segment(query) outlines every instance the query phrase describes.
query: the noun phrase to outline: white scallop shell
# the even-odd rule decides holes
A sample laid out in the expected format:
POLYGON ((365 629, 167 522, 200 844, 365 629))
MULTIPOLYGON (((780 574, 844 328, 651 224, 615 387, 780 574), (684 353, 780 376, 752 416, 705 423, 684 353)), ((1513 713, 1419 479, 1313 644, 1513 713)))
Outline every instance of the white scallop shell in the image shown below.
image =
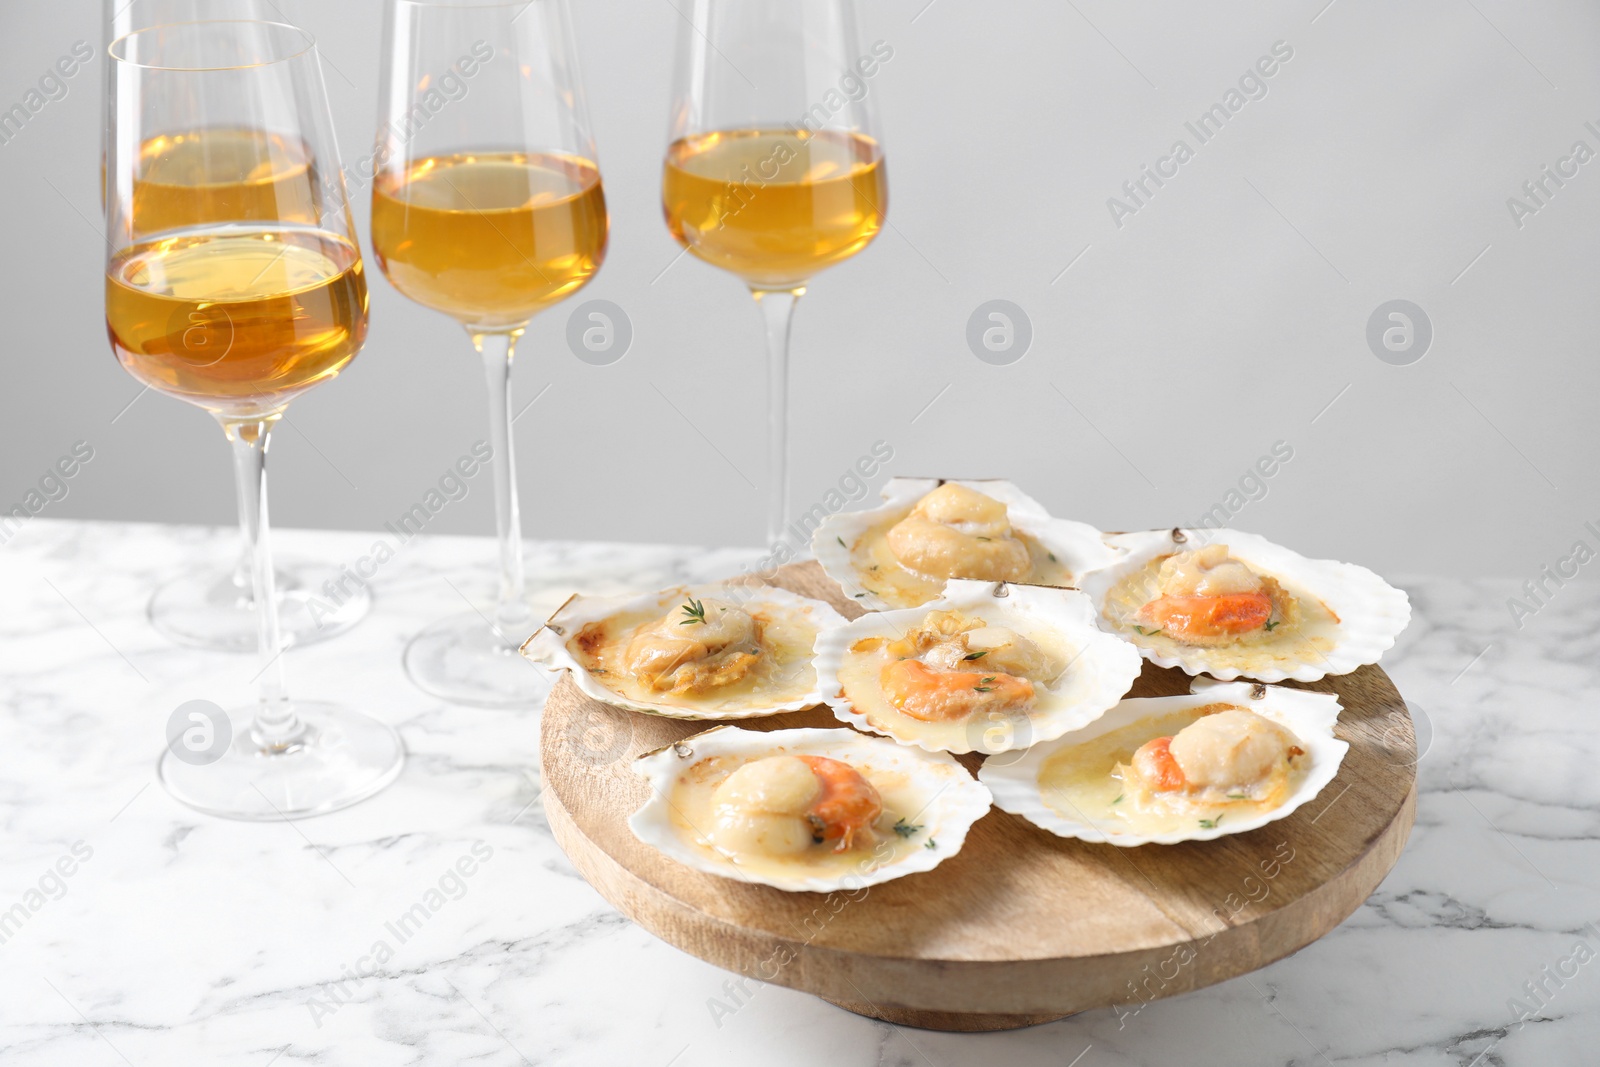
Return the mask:
POLYGON ((648 610, 664 612, 687 597, 721 599, 747 609, 767 604, 808 615, 820 632, 846 622, 829 604, 771 586, 718 583, 676 587, 651 594, 618 597, 572 596, 521 648, 522 655, 552 671, 568 670, 580 690, 597 701, 640 712, 674 718, 716 721, 745 719, 804 709, 824 702, 814 682, 805 693, 781 702, 760 703, 720 710, 695 709, 690 701, 664 694, 660 700, 640 700, 617 693, 584 667, 568 648, 566 643, 588 623, 600 621, 616 614, 648 610))
POLYGON ((1378 662, 1410 620, 1409 597, 1366 568, 1351 563, 1307 558, 1254 534, 1221 528, 1165 530, 1107 535, 1107 541, 1126 552, 1116 563, 1081 577, 1080 587, 1094 599, 1098 625, 1136 645, 1145 657, 1159 666, 1180 668, 1192 676, 1204 672, 1222 680, 1246 678, 1272 683, 1291 679, 1306 682, 1348 673, 1364 665, 1378 662), (1216 664, 1213 649, 1186 645, 1167 639, 1150 637, 1119 628, 1105 613, 1106 600, 1117 584, 1159 556, 1218 543, 1227 545, 1231 556, 1246 563, 1259 574, 1271 576, 1297 597, 1311 596, 1319 600, 1340 619, 1331 629, 1332 648, 1320 652, 1304 641, 1298 650, 1303 657, 1287 667, 1272 666, 1249 670, 1216 664))
POLYGON ((642 841, 681 863, 707 873, 795 892, 829 892, 870 886, 931 869, 960 850, 971 826, 990 810, 990 791, 950 756, 921 752, 846 729, 794 729, 763 731, 727 726, 713 728, 636 759, 633 769, 651 783, 652 795, 629 820, 630 830, 642 841), (840 760, 866 772, 875 769, 904 776, 911 781, 918 810, 900 813, 923 828, 922 841, 935 841, 936 848, 920 847, 907 851, 893 861, 876 866, 866 863, 839 874, 777 876, 743 867, 731 855, 687 839, 672 820, 672 791, 683 770, 708 756, 743 756, 753 759, 779 755, 818 755, 840 760))
POLYGON ((948 480, 1006 504, 1011 526, 1046 546, 1075 577, 1116 562, 1121 552, 1110 546, 1099 530, 1079 521, 1053 518, 1040 503, 1006 480, 988 480, 891 478, 881 490, 884 504, 868 510, 836 513, 826 518, 812 536, 812 552, 824 571, 867 610, 875 611, 895 608, 863 584, 851 560, 851 548, 865 531, 888 518, 905 515, 926 495, 948 480))
POLYGON ((820 691, 838 718, 852 725, 930 751, 999 753, 1033 745, 1087 725, 1111 708, 1128 692, 1143 666, 1137 653, 1126 643, 1096 627, 1092 602, 1079 590, 951 578, 940 598, 917 607, 870 613, 818 636, 814 661, 820 691), (999 621, 1028 637, 1051 634, 1072 649, 1070 663, 1052 685, 1036 687, 1042 694, 1032 714, 1024 718, 976 721, 952 732, 957 736, 942 741, 928 734, 940 732, 914 720, 881 724, 873 721, 844 695, 839 675, 852 644, 868 636, 899 637, 935 610, 953 610, 980 617, 1012 616, 999 621))
POLYGON ((1350 746, 1333 735, 1341 707, 1335 695, 1291 688, 1198 678, 1193 682, 1191 695, 1127 699, 1089 726, 1030 749, 1014 762, 987 761, 978 776, 992 792, 996 806, 1017 815, 1058 836, 1125 847, 1204 840, 1250 831, 1287 816, 1316 796, 1335 776, 1350 746), (1207 829, 1196 823, 1192 829, 1147 835, 1126 832, 1123 821, 1070 818, 1049 807, 1043 800, 1038 776, 1046 761, 1064 747, 1083 743, 1139 721, 1223 701, 1244 707, 1293 731, 1307 752, 1311 768, 1280 807, 1243 818, 1234 815, 1207 829))

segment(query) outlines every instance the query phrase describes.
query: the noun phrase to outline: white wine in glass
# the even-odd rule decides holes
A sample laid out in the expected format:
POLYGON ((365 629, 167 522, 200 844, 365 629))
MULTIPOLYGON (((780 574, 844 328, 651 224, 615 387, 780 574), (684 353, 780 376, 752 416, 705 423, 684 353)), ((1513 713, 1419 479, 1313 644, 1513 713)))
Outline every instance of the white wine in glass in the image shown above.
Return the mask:
POLYGON ((105 177, 108 254, 105 275, 105 312, 113 352, 126 371, 145 385, 211 412, 232 444, 252 562, 252 597, 257 613, 259 699, 251 706, 229 710, 227 723, 204 723, 208 736, 232 739, 216 752, 172 742, 159 763, 160 780, 175 798, 204 812, 241 819, 284 819, 336 810, 372 795, 393 780, 403 765, 404 749, 396 731, 374 718, 333 704, 290 698, 269 540, 265 461, 272 430, 293 397, 336 376, 361 348, 367 332, 367 293, 314 42, 307 33, 289 25, 249 20, 213 20, 147 27, 112 42, 105 177), (219 191, 202 219, 185 215, 164 185, 168 154, 148 151, 151 144, 208 143, 234 143, 239 130, 261 131, 260 145, 282 145, 305 164, 298 177, 269 192, 219 191))
MULTIPOLYGON (((312 182, 315 166, 304 144, 256 126, 207 126, 154 135, 139 148, 142 157, 135 192, 137 226, 151 233, 238 219, 316 221, 318 206, 312 182)), ((154 628, 173 642, 210 650, 248 652, 257 648, 257 617, 252 592, 250 549, 244 535, 231 567, 200 564, 163 582, 154 592, 146 610, 154 628)), ((334 566, 279 559, 275 581, 280 627, 285 645, 303 645, 341 634, 367 614, 371 599, 366 587, 349 582, 334 566)), ((224 19, 280 22, 273 0, 104 0, 104 30, 106 45, 136 30, 160 25, 224 19)), ((245 527, 248 487, 240 484, 236 496, 241 534, 245 527)), ((104 94, 108 110, 112 94, 104 94)))
POLYGON ((385 276, 403 296, 460 321, 483 362, 489 397, 493 473, 500 552, 500 582, 493 618, 473 610, 441 621, 415 637, 404 654, 408 675, 423 691, 454 702, 495 707, 530 707, 544 690, 540 674, 517 651, 536 625, 526 595, 511 425, 510 371, 513 352, 531 317, 582 288, 602 264, 608 241, 608 219, 565 1, 395 0, 386 10, 382 88, 371 225, 374 253, 385 276))
POLYGON ((767 534, 771 545, 782 539, 788 524, 788 352, 792 310, 813 275, 862 251, 882 229, 887 207, 887 175, 864 71, 875 70, 878 58, 859 47, 854 0, 773 3, 768 0, 697 0, 685 10, 679 29, 676 88, 662 183, 663 210, 671 235, 693 255, 740 278, 749 286, 763 314, 767 332, 769 425, 767 534))

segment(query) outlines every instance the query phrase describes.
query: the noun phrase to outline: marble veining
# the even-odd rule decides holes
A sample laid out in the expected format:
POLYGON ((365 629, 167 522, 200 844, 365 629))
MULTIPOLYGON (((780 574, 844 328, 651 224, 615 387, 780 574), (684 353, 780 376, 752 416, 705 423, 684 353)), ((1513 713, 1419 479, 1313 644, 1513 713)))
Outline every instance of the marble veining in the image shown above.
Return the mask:
MULTIPOLYGON (((290 653, 293 691, 358 704, 400 728, 411 755, 403 777, 383 795, 346 812, 291 824, 234 824, 198 815, 169 800, 152 775, 167 714, 186 698, 226 701, 247 693, 254 659, 173 648, 149 628, 143 606, 156 581, 198 561, 228 559, 233 531, 37 519, 0 551, 0 835, 0 918, 21 902, 26 918, 0 930, 0 1064, 43 1065, 511 1065, 515 1064, 935 1066, 974 1063, 1085 1067, 1227 1064, 1551 1067, 1595 1063, 1600 1011, 1600 597, 1575 583, 1517 629, 1505 606, 1513 583, 1411 578, 1415 620, 1385 664, 1421 720, 1418 824, 1398 867, 1365 905, 1326 938, 1261 971, 1188 996, 1100 1010, 1030 1030, 982 1036, 891 1028, 783 988, 744 982, 665 945, 620 917, 572 870, 543 823, 537 769, 537 714, 444 706, 408 685, 398 657, 411 632, 462 607, 456 587, 487 604, 495 549, 487 539, 417 538, 376 576, 373 614, 339 639, 290 653), (461 857, 473 857, 471 877, 452 876, 461 857)), ((534 601, 551 608, 571 591, 618 592, 735 574, 759 553, 658 546, 530 543, 534 601)), ((369 550, 371 534, 278 531, 281 555, 345 562, 369 550)))

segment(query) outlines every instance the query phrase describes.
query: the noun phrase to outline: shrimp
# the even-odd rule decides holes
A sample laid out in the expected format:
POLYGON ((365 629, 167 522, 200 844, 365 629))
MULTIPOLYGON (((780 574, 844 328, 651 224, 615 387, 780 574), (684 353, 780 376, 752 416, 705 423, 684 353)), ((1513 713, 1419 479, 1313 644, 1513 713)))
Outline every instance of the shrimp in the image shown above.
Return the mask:
POLYGON ((1275 607, 1273 594, 1277 584, 1256 574, 1245 563, 1231 558, 1226 545, 1209 545, 1202 548, 1169 556, 1160 565, 1157 577, 1159 595, 1142 606, 1137 616, 1142 623, 1167 633, 1171 638, 1193 644, 1219 644, 1265 627, 1270 621, 1275 607))
POLYGON ((883 811, 882 800, 876 788, 855 768, 844 762, 821 756, 801 755, 799 759, 809 766, 820 788, 805 814, 816 842, 838 840, 834 851, 843 852, 853 848, 856 837, 868 833, 883 811))
POLYGON ((882 669, 881 686, 896 708, 910 717, 927 722, 964 721, 979 712, 1012 712, 1026 709, 1034 699, 1035 687, 1029 679, 998 672, 959 670, 934 670, 921 660, 905 659, 889 663, 882 669))
POLYGON ((1132 771, 1153 791, 1173 791, 1186 789, 1187 780, 1181 767, 1171 753, 1170 746, 1173 738, 1168 736, 1154 739, 1146 743, 1135 752, 1132 759, 1132 771))
POLYGON ((1266 592, 1248 592, 1211 596, 1161 596, 1145 604, 1138 613, 1141 620, 1167 632, 1176 639, 1190 641, 1236 636, 1261 629, 1269 622, 1273 611, 1273 600, 1266 592))

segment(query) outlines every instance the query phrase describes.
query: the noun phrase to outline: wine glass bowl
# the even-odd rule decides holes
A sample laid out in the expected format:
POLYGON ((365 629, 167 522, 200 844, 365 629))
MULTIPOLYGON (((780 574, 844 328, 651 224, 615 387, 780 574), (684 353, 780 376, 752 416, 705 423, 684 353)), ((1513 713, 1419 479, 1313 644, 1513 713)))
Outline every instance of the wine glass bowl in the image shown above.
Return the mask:
POLYGON ((887 173, 878 143, 864 134, 826 129, 812 135, 803 131, 757 129, 709 132, 678 139, 669 147, 664 167, 663 202, 669 231, 691 254, 742 279, 754 289, 789 290, 803 286, 817 272, 852 257, 872 241, 882 227, 887 200, 887 173))
POLYGON ((232 738, 221 752, 201 758, 172 738, 157 770, 174 798, 204 812, 242 819, 282 819, 336 810, 374 794, 398 776, 405 754, 398 733, 377 719, 336 705, 290 698, 270 546, 265 467, 271 432, 291 398, 337 375, 361 348, 367 330, 367 296, 314 43, 306 32, 285 24, 250 20, 212 20, 137 28, 113 41, 107 103, 105 310, 112 349, 125 370, 151 388, 209 411, 232 445, 257 618, 260 698, 252 705, 228 711, 227 724, 207 723, 208 735, 232 738))
POLYGON ((662 206, 669 232, 689 253, 740 278, 749 286, 764 319, 768 354, 768 542, 776 546, 788 533, 788 372, 790 328, 794 306, 814 274, 854 256, 871 243, 885 223, 888 193, 886 165, 871 98, 861 77, 880 60, 859 48, 854 0, 812 0, 784 5, 760 0, 698 0, 679 21, 676 82, 662 182, 662 206))
POLYGON ((403 170, 381 176, 373 191, 372 243, 381 268, 395 288, 415 302, 456 318, 470 329, 484 331, 522 326, 541 310, 580 289, 601 265, 608 241, 608 220, 598 168, 590 160, 556 153, 466 152, 421 159, 403 170))
MULTIPOLYGON (((139 236, 176 231, 206 223, 254 220, 316 224, 320 210, 313 156, 304 140, 249 124, 231 125, 196 114, 197 127, 156 133, 140 145, 130 222, 139 236)), ((241 545, 227 565, 202 563, 162 582, 152 593, 146 613, 154 629, 174 643, 208 650, 249 653, 258 641, 248 545, 241 545)), ((351 587, 334 567, 305 560, 279 562, 274 588, 284 645, 301 647, 342 633, 366 616, 371 604, 366 587, 351 587)), ((144 373, 128 366, 136 377, 159 390, 207 399, 195 377, 230 373, 219 357, 232 339, 218 311, 187 324, 179 337, 189 341, 159 353, 131 345, 125 363, 145 363, 144 373)), ((273 22, 280 18, 272 0, 104 0, 103 21, 106 46, 134 31, 154 26, 234 19, 273 22)), ((114 100, 115 79, 106 78, 106 117, 114 100)), ((154 323, 126 316, 136 332, 148 332, 154 323)), ((240 526, 245 523, 241 485, 240 526)))
POLYGON ((493 707, 530 707, 544 694, 544 679, 517 651, 535 625, 526 594, 511 425, 510 361, 530 318, 585 286, 605 258, 609 225, 600 173, 589 128, 566 0, 395 0, 386 9, 372 220, 373 249, 383 274, 404 297, 460 321, 482 361, 490 409, 490 440, 500 562, 499 590, 492 615, 474 610, 442 620, 415 636, 403 655, 408 676, 423 691, 452 702, 493 707))

